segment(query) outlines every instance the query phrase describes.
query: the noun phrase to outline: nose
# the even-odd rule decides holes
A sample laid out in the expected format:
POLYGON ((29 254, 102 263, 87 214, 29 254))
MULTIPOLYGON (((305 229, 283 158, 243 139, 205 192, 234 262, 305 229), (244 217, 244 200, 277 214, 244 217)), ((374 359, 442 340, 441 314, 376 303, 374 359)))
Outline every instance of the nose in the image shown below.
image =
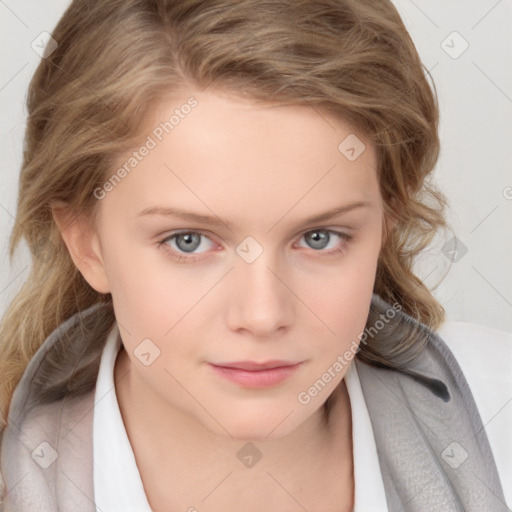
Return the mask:
POLYGON ((231 271, 229 301, 227 319, 230 328, 234 331, 248 331, 254 338, 268 339, 279 331, 285 332, 290 325, 292 321, 295 298, 287 282, 287 272, 282 270, 283 265, 279 265, 277 258, 273 256, 270 250, 265 250, 253 263, 248 263, 241 258, 235 258, 235 268, 231 271))

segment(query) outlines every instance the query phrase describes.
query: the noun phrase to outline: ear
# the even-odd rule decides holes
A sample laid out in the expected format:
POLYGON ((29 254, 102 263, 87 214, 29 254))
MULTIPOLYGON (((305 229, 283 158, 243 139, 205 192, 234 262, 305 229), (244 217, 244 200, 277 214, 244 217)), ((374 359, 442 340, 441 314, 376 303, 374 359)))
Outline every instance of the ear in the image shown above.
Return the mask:
POLYGON ((88 218, 74 214, 69 208, 63 207, 53 207, 52 212, 54 220, 57 225, 63 240, 75 265, 89 285, 98 292, 106 294, 110 292, 110 288, 102 257, 99 239, 88 218))

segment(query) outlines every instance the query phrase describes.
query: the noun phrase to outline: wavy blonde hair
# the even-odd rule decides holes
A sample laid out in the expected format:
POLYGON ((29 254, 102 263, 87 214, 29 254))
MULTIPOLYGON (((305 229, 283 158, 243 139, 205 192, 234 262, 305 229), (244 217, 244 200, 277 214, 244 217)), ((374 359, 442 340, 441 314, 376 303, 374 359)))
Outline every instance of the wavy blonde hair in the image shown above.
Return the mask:
MULTIPOLYGON (((371 138, 377 151, 379 180, 387 216, 398 220, 380 255, 374 291, 389 303, 400 302, 404 312, 430 327, 437 327, 445 315, 442 307, 412 269, 414 260, 444 225, 445 198, 429 180, 439 154, 437 95, 426 79, 427 72, 394 5, 386 0, 73 0, 52 34, 59 46, 41 62, 30 83, 27 102, 28 114, 16 220, 10 240, 10 259, 21 240, 25 238, 32 255, 31 273, 4 315, 0 328, 0 426, 4 427, 12 394, 32 356, 51 332, 68 317, 99 302, 110 304, 110 313, 95 335, 104 337, 115 320, 109 295, 103 295, 90 288, 71 260, 52 215, 53 205, 66 204, 70 211, 94 218, 97 202, 92 192, 110 176, 118 157, 136 144, 147 113, 160 98, 179 88, 211 86, 258 101, 308 105, 338 116, 371 138)), ((368 343, 357 356, 379 365, 389 360, 389 346, 368 343)))

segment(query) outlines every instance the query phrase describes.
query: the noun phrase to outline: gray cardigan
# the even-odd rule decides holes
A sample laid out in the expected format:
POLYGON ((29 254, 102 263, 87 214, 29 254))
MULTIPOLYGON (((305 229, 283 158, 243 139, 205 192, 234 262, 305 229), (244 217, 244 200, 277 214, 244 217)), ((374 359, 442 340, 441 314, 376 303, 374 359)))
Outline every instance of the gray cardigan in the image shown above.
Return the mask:
MULTIPOLYGON (((424 348, 418 356, 410 357, 400 369, 364 362, 358 354, 354 360, 373 428, 389 512, 508 512, 497 469, 484 427, 469 387, 457 362, 446 344, 436 333, 399 310, 373 342, 403 347, 403 341, 413 336, 424 348)), ((75 315, 59 326, 45 341, 31 360, 13 395, 7 425, 0 439, 0 470, 5 483, 0 512, 95 512, 93 480, 93 446, 92 431, 94 408, 94 392, 102 351, 107 338, 97 339, 91 335, 94 326, 106 322, 109 317, 105 305, 96 305, 75 315)), ((374 294, 369 317, 377 318, 392 308, 389 304, 374 294)))

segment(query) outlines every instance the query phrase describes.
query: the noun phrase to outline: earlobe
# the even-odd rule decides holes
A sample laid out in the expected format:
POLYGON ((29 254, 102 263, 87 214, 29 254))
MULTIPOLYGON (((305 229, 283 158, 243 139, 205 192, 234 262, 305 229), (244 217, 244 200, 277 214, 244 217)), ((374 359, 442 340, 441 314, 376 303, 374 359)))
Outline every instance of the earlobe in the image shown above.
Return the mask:
POLYGON ((63 240, 74 263, 84 278, 93 289, 100 293, 110 293, 110 287, 108 281, 105 267, 102 256, 98 235, 85 217, 70 213, 70 209, 60 208, 52 208, 52 212, 54 220, 61 234, 63 240))

